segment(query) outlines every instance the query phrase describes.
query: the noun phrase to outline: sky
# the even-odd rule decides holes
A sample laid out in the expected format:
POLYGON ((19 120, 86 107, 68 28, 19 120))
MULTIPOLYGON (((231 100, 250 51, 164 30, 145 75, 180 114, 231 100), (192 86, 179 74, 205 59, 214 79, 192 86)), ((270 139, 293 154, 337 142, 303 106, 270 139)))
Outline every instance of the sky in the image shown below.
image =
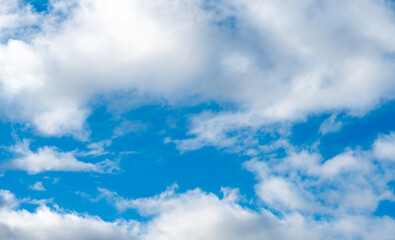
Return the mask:
POLYGON ((394 240, 395 233, 395 2, 387 0, 254 0, 0 0, 0 239, 65 240, 176 240, 353 239, 394 240))

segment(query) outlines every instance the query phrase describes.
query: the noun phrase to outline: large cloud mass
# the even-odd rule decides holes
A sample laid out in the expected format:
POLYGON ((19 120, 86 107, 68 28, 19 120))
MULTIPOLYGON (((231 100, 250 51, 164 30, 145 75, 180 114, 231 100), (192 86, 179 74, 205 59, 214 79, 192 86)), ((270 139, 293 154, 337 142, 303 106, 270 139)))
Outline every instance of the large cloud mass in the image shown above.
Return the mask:
MULTIPOLYGON (((291 120, 300 119, 311 113, 336 110, 344 110, 358 114, 365 112, 384 100, 393 98, 394 52, 395 20, 391 2, 382 0, 345 1, 255 1, 237 0, 224 2, 171 0, 167 1, 131 1, 119 0, 110 2, 101 0, 51 1, 48 14, 38 14, 15 0, 2 2, 1 7, 7 24, 1 26, 0 67, 3 111, 9 119, 31 123, 44 135, 59 135, 70 134, 85 140, 89 134, 86 130, 85 121, 91 109, 89 103, 92 97, 122 90, 135 95, 143 94, 151 99, 165 99, 172 104, 178 104, 179 100, 197 96, 201 100, 208 98, 218 102, 229 101, 235 103, 239 111, 202 116, 197 118, 190 133, 197 136, 194 142, 186 142, 180 148, 196 148, 203 144, 216 144, 225 132, 247 127, 257 127, 281 120, 291 120)), ((138 102, 142 99, 131 96, 130 101, 138 102)))

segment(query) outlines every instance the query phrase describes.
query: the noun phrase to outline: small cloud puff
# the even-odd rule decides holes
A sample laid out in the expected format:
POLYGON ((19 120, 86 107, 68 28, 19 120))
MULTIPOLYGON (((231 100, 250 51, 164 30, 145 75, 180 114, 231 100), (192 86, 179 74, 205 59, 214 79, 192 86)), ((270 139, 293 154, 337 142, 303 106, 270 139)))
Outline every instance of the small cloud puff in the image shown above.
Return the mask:
POLYGON ((37 191, 46 191, 46 190, 43 185, 42 182, 36 182, 35 184, 30 186, 29 189, 37 191))
POLYGON ((392 133, 388 135, 380 135, 373 145, 373 152, 374 154, 378 159, 391 161, 395 161, 395 133, 392 133))

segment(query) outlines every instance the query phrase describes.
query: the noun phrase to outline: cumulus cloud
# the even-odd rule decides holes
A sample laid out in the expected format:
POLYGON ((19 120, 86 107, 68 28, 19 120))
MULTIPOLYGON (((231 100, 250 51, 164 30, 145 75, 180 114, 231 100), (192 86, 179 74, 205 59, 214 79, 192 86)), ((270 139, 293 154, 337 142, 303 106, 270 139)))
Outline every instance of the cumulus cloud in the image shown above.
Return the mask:
POLYGON ((153 197, 138 199, 126 199, 106 189, 99 189, 100 195, 96 200, 104 198, 122 212, 131 209, 135 209, 144 216, 154 217, 144 228, 147 232, 147 239, 195 239, 232 239, 332 239, 336 238, 343 239, 391 239, 391 232, 395 222, 391 217, 375 217, 373 214, 382 200, 392 200, 395 196, 389 185, 394 179, 394 167, 388 167, 387 155, 380 153, 392 150, 391 140, 393 134, 379 136, 370 149, 366 150, 348 148, 343 152, 329 159, 325 159, 315 148, 296 147, 283 139, 261 148, 261 154, 243 164, 247 169, 255 174, 257 181, 255 188, 258 199, 256 205, 263 207, 258 210, 252 210, 241 206, 241 197, 236 189, 223 189, 224 197, 220 198, 210 193, 206 193, 198 189, 188 191, 184 193, 176 193, 177 185, 172 186, 164 192, 153 197), (279 149, 285 150, 285 156, 276 154, 279 149), (196 234, 195 228, 201 229, 196 234))
POLYGON ((106 222, 97 217, 60 210, 54 210, 42 204, 32 212, 17 208, 19 201, 10 191, 0 190, 0 236, 6 239, 47 239, 129 239, 157 240, 198 239, 227 240, 246 239, 250 240, 277 239, 392 239, 395 220, 388 217, 376 217, 371 215, 380 200, 393 197, 386 184, 392 180, 394 175, 392 169, 379 170, 380 166, 373 164, 376 157, 369 151, 349 150, 325 161, 320 154, 297 148, 283 141, 265 149, 266 153, 274 151, 279 147, 285 147, 287 155, 280 161, 276 158, 263 160, 255 159, 246 162, 245 166, 257 176, 256 192, 262 204, 254 210, 248 208, 244 197, 240 195, 237 189, 222 188, 223 197, 197 189, 178 194, 176 185, 153 197, 134 199, 128 199, 106 189, 99 188, 100 195, 92 201, 105 199, 121 212, 131 209, 136 210, 147 219, 141 222, 133 220, 116 220, 112 222, 106 222))
MULTIPOLYGON (((118 0, 110 2, 102 0, 51 1, 48 14, 38 14, 16 0, 3 3, 6 16, 11 16, 8 25, 11 30, 25 29, 33 23, 39 22, 34 31, 22 31, 22 35, 4 37, 0 49, 1 90, 5 93, 1 100, 7 118, 31 123, 43 135, 72 135, 82 140, 88 138, 89 131, 85 121, 93 107, 89 103, 95 96, 110 95, 115 92, 134 95, 129 97, 129 102, 145 102, 145 98, 163 100, 171 104, 187 104, 191 98, 195 99, 191 104, 202 101, 231 102, 235 104, 237 111, 197 116, 190 132, 197 140, 180 144, 180 148, 191 149, 204 145, 222 145, 232 145, 235 139, 228 139, 226 133, 248 128, 259 128, 274 122, 302 120, 309 114, 343 109, 350 114, 360 114, 369 110, 384 100, 393 98, 394 85, 392 79, 395 69, 391 55, 394 51, 395 19, 391 2, 382 0, 344 1, 326 2, 311 0, 298 4, 289 0, 280 2, 268 0, 254 1, 241 0, 223 1, 180 0, 164 1, 134 1, 118 0)), ((111 98, 107 98, 107 104, 111 104, 111 98)))
MULTIPOLYGON (((243 137, 260 128, 280 122, 301 121, 311 114, 333 112, 343 110, 349 114, 360 116, 384 101, 393 98, 394 86, 392 79, 394 72, 393 58, 389 57, 394 51, 395 46, 389 36, 395 35, 395 19, 392 4, 388 1, 349 1, 345 3, 341 1, 324 2, 311 0, 302 3, 291 1, 240 1, 231 1, 236 7, 234 14, 236 20, 235 29, 240 39, 253 39, 255 51, 239 50, 240 45, 234 49, 241 58, 230 57, 230 59, 249 59, 238 63, 234 60, 236 66, 245 66, 247 61, 249 67, 240 74, 229 74, 225 81, 217 80, 215 90, 221 89, 224 96, 239 104, 239 108, 235 111, 201 115, 192 119, 190 133, 194 138, 181 141, 178 147, 182 150, 196 149, 204 145, 213 145, 221 147, 232 146, 239 143, 240 133, 243 137)), ((333 130, 337 129, 341 126, 337 123, 333 130)))
POLYGON ((131 236, 132 235, 128 230, 134 225, 121 222, 113 222, 115 223, 106 222, 98 218, 74 213, 61 213, 51 210, 46 207, 41 207, 32 213, 25 210, 0 210, 0 214, 1 218, 0 223, 0 237, 3 239, 13 239, 17 240, 28 239, 36 240, 43 239, 58 239, 62 240, 71 239, 85 240, 96 239, 129 239, 127 240, 136 239, 131 236))
MULTIPOLYGON (((184 193, 176 193, 174 185, 164 192, 153 197, 138 199, 126 199, 114 193, 104 189, 100 189, 102 197, 106 197, 108 201, 112 202, 116 208, 123 211, 129 208, 137 209, 143 216, 150 216, 150 220, 140 226, 139 239, 211 239, 215 240, 224 239, 230 240, 237 239, 329 239, 353 239, 357 238, 366 239, 391 239, 391 228, 395 225, 394 219, 386 217, 382 218, 356 214, 339 215, 333 218, 323 218, 319 221, 313 217, 302 214, 296 211, 285 213, 281 216, 272 213, 264 209, 256 211, 241 206, 240 201, 241 197, 236 189, 222 189, 224 196, 220 198, 213 194, 204 192, 199 189, 191 190, 184 193)), ((284 186, 276 186, 281 188, 284 186)))
MULTIPOLYGON (((2 116, 10 121, 30 123, 43 136, 71 135, 82 141, 89 139, 90 130, 85 121, 94 108, 94 98, 100 98, 111 104, 113 94, 118 94, 134 104, 158 101, 173 105, 193 104, 208 101, 233 103, 234 111, 206 112, 194 115, 190 120, 190 139, 178 140, 167 138, 184 151, 196 149, 209 145, 238 148, 254 146, 256 158, 245 163, 245 167, 256 175, 257 182, 255 189, 261 209, 252 210, 242 206, 236 190, 223 189, 223 198, 197 189, 178 194, 173 187, 156 196, 142 199, 127 199, 102 188, 100 193, 120 211, 132 208, 150 219, 145 222, 125 221, 106 222, 96 217, 53 210, 43 205, 33 212, 17 209, 18 201, 10 191, 0 190, 0 237, 6 239, 192 239, 359 239, 392 239, 395 223, 392 218, 371 216, 380 201, 395 198, 387 185, 394 177, 393 167, 385 167, 394 160, 394 134, 378 137, 371 150, 349 149, 330 159, 325 159, 315 150, 298 148, 282 140, 271 146, 256 147, 255 132, 274 128, 282 132, 284 125, 303 120, 311 114, 344 112, 359 117, 382 102, 394 98, 395 15, 391 1, 379 0, 322 1, 316 0, 296 1, 248 0, 215 1, 191 0, 174 0, 164 1, 92 0, 50 1, 49 12, 44 14, 35 13, 31 7, 16 0, 0 1, 0 101, 2 116), (284 149, 286 155, 278 157, 275 150, 284 149)), ((56 148, 45 146, 33 151, 25 141, 13 147, 14 158, 1 166, 6 169, 20 169, 32 174, 50 171, 112 172, 118 165, 108 160, 93 164, 77 160, 75 152, 63 152, 56 148)), ((87 155, 105 155, 109 140, 89 144, 87 155)), ((333 115, 320 126, 322 134, 337 130, 342 126, 333 115)), ((114 133, 114 138, 136 130, 134 123, 125 121, 114 133)))
POLYGON ((16 157, 2 164, 2 169, 7 169, 22 170, 26 171, 30 174, 35 174, 47 171, 60 171, 83 172, 111 172, 118 169, 117 163, 106 160, 95 164, 83 162, 76 159, 73 152, 62 152, 55 148, 46 146, 39 148, 35 151, 30 150, 29 141, 25 139, 22 143, 15 145, 11 150, 16 156, 16 157))
POLYGON ((334 217, 350 214, 359 214, 368 215, 375 211, 380 201, 387 199, 393 199, 394 195, 389 186, 390 182, 394 180, 394 170, 379 159, 374 155, 376 143, 374 143, 371 150, 349 149, 329 159, 325 159, 315 150, 299 148, 288 144, 273 144, 278 147, 270 150, 274 152, 281 147, 286 153, 286 157, 282 157, 265 153, 263 159, 255 158, 245 163, 245 167, 256 174, 258 182, 255 187, 257 195, 261 198, 265 205, 274 210, 287 213, 296 211, 305 215, 318 214, 334 217))
MULTIPOLYGON (((50 12, 42 16, 39 32, 32 34, 26 31, 25 38, 9 38, 0 46, 0 67, 2 90, 6 95, 2 98, 7 118, 26 121, 33 124, 40 133, 46 135, 72 135, 81 139, 86 139, 88 133, 84 122, 90 111, 88 102, 94 96, 119 90, 136 90, 165 96, 172 89, 178 89, 194 80, 194 75, 201 70, 202 59, 207 51, 206 47, 201 48, 207 40, 196 35, 204 34, 206 30, 198 28, 205 25, 206 12, 199 8, 200 1, 133 1, 118 0, 113 2, 103 1, 81 0, 83 1, 50 1, 50 12)), ((12 0, 15 6, 18 0, 12 0)), ((33 16, 38 14, 30 11, 33 16)))
POLYGON ((0 189, 0 209, 12 209, 19 206, 19 202, 16 198, 14 194, 7 190, 0 189))
POLYGON ((131 221, 127 222, 120 220, 113 222, 106 222, 96 217, 74 213, 57 212, 46 207, 40 207, 32 213, 25 210, 0 210, 0 236, 4 239, 11 239, 20 240, 28 238, 33 240, 46 239, 58 239, 62 240, 71 239, 85 240, 96 239, 123 239, 127 240, 140 239, 154 240, 187 239, 196 240, 204 238, 210 240, 229 240, 246 239, 250 240, 273 239, 335 239, 355 239, 355 238, 388 240, 393 237, 392 232, 395 222, 389 218, 378 218, 370 219, 362 217, 346 217, 333 224, 324 223, 320 224, 313 224, 308 220, 296 214, 281 220, 268 213, 260 215, 243 209, 239 206, 235 206, 224 203, 219 199, 202 196, 192 200, 194 204, 192 209, 187 209, 183 206, 177 207, 143 226, 136 222, 131 221), (196 207, 207 207, 207 211, 197 211, 196 207))
POLYGON ((373 147, 374 155, 378 158, 383 160, 387 160, 394 161, 395 159, 395 133, 391 133, 390 135, 381 135, 374 143, 373 147))
POLYGON ((18 200, 14 194, 7 190, 0 190, 0 239, 13 239, 17 240, 28 239, 36 240, 47 239, 62 239, 60 240, 73 239, 83 240, 100 239, 106 240, 113 239, 125 239, 129 240, 136 239, 134 233, 138 228, 138 223, 132 221, 128 222, 120 220, 113 222, 106 222, 97 217, 71 212, 67 212, 60 209, 54 210, 44 205, 49 201, 30 201, 34 204, 39 204, 41 205, 32 212, 23 209, 19 209, 19 204, 22 200, 18 200))

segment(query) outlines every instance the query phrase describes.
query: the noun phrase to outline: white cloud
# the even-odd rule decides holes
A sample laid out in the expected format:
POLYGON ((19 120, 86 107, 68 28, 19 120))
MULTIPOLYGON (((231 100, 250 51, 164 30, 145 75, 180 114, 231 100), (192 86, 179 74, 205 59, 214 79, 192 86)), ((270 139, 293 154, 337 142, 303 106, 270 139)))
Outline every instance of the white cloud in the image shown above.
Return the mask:
POLYGON ((97 239, 122 239, 129 240, 136 239, 134 232, 138 230, 138 223, 132 221, 128 222, 120 220, 113 222, 106 222, 97 217, 90 216, 86 214, 80 214, 72 212, 66 212, 59 209, 55 211, 44 205, 49 202, 46 200, 40 200, 28 201, 32 204, 37 204, 41 205, 32 212, 25 210, 17 209, 21 201, 16 198, 14 194, 7 190, 0 190, 0 239, 13 239, 17 240, 28 239, 36 240, 49 239, 57 239, 61 240, 72 239, 84 240, 97 239))
MULTIPOLYGON (((85 139, 87 134, 84 124, 89 111, 88 101, 98 95, 121 90, 136 90, 153 94, 155 98, 172 93, 173 89, 178 89, 194 80, 194 75, 201 70, 202 58, 207 52, 207 47, 201 48, 208 39, 203 39, 197 35, 205 34, 204 28, 207 15, 199 6, 199 1, 152 1, 148 3, 144 1, 133 1, 119 0, 111 2, 100 0, 84 0, 80 1, 50 1, 50 12, 42 17, 39 33, 31 34, 27 31, 24 37, 29 40, 10 39, 1 45, 0 69, 2 89, 8 95, 1 100, 8 111, 7 116, 12 119, 30 122, 44 135, 73 135, 78 138, 85 139)), ((132 101, 140 101, 136 98, 132 101)))
POLYGON ((131 122, 133 121, 123 121, 122 123, 113 130, 113 137, 111 138, 115 138, 120 137, 129 133, 144 131, 147 127, 147 126, 148 125, 138 121, 131 122))
POLYGON ((297 240, 308 239, 371 239, 388 240, 393 237, 394 220, 389 218, 367 218, 359 216, 345 217, 334 223, 315 223, 297 214, 291 215, 282 220, 268 213, 257 214, 244 209, 239 206, 226 203, 216 197, 203 195, 194 197, 186 196, 182 197, 190 197, 189 202, 182 205, 177 206, 155 218, 147 224, 130 221, 126 222, 121 220, 113 222, 106 222, 96 217, 74 213, 68 213, 53 211, 46 207, 40 207, 32 213, 25 210, 0 210, 0 238, 5 239, 11 239, 20 240, 28 238, 33 240, 46 239, 57 239, 61 240, 72 239, 80 240, 101 239, 128 239, 172 240, 185 239, 197 240, 203 238, 209 240, 231 240, 244 239, 251 240, 274 239, 293 239, 297 240), (200 206, 203 210, 196 209, 200 206))
POLYGON ((391 133, 390 135, 382 135, 374 142, 373 149, 374 154, 378 159, 394 161, 395 159, 395 133, 391 133))
MULTIPOLYGON (((114 0, 51 1, 52 10, 46 15, 40 15, 14 0, 0 2, 0 84, 2 113, 11 121, 32 123, 37 131, 46 136, 72 135, 81 140, 88 140, 89 129, 85 122, 93 107, 89 103, 97 96, 134 92, 134 96, 125 98, 134 104, 165 100, 169 104, 192 104, 203 101, 230 102, 235 105, 236 111, 199 114, 191 119, 190 140, 172 140, 182 151, 200 148, 205 145, 246 147, 258 144, 252 135, 259 129, 305 119, 309 114, 338 112, 343 110, 349 115, 361 115, 386 100, 393 99, 395 87, 393 79, 395 69, 393 61, 389 56, 395 52, 395 16, 390 2, 382 0, 321 1, 315 0, 297 1, 245 0, 219 1, 212 12, 202 7, 203 0, 140 1, 114 0), (235 19, 234 27, 225 27, 229 16, 235 19)), ((348 150, 330 159, 325 159, 318 153, 279 142, 278 147, 285 147, 287 156, 281 159, 273 158, 250 160, 245 166, 257 176, 256 193, 266 208, 280 213, 281 217, 264 210, 254 211, 239 205, 237 192, 228 191, 223 198, 197 189, 178 194, 173 188, 149 199, 126 199, 102 189, 102 194, 121 211, 133 208, 153 219, 143 223, 117 221, 111 224, 92 216, 60 212, 42 206, 34 212, 15 210, 19 201, 8 191, 0 190, 0 238, 5 239, 170 239, 228 239, 392 239, 395 222, 392 218, 371 216, 380 200, 395 198, 387 185, 394 177, 393 168, 379 168, 392 161, 380 161, 376 164, 375 160, 394 160, 394 135, 380 136, 373 145, 373 151, 348 150), (317 221, 315 215, 325 216, 317 221)), ((73 152, 62 152, 54 147, 42 147, 33 152, 26 143, 15 146, 14 153, 20 155, 2 166, 8 169, 20 169, 32 174, 48 171, 84 171, 107 172, 117 168, 116 164, 108 160, 93 164, 77 160, 73 152)), ((340 125, 333 116, 321 126, 322 133, 338 130, 340 125)), ((105 154, 106 141, 90 144, 92 155, 105 154)), ((133 126, 127 124, 114 132, 114 136, 133 130, 133 126)), ((270 157, 271 147, 261 149, 270 157)), ((105 96, 109 105, 113 99, 105 96)), ((259 147, 254 154, 259 156, 259 147)))
POLYGON ((39 24, 40 16, 36 14, 32 13, 32 8, 28 5, 23 5, 21 1, 13 0, 7 1, 0 1, 0 41, 3 41, 8 38, 22 35, 23 37, 25 31, 31 31, 34 29, 29 28, 39 24))
MULTIPOLYGON (((336 218, 342 216, 356 214, 368 215, 375 211, 381 200, 395 198, 388 184, 395 179, 393 167, 387 165, 387 162, 376 162, 377 158, 374 154, 377 143, 372 145, 372 150, 349 149, 329 159, 324 159, 317 151, 302 148, 298 148, 288 143, 272 145, 279 147, 270 149, 262 155, 263 159, 255 158, 245 163, 246 168, 255 173, 258 182, 255 188, 257 194, 268 207, 273 210, 287 213, 296 211, 305 215, 320 214, 336 218), (286 154, 285 158, 274 155, 270 155, 270 152, 274 152, 282 147, 286 154)), ((376 142, 383 138, 382 136, 376 142)))
POLYGON ((88 151, 79 153, 79 155, 86 156, 92 155, 95 156, 99 156, 108 154, 110 153, 106 151, 105 148, 106 147, 110 146, 112 144, 112 140, 101 140, 103 141, 89 143, 87 146, 87 148, 91 150, 88 151))
POLYGON ((367 165, 364 161, 355 157, 355 153, 353 152, 346 152, 336 156, 331 159, 327 160, 324 164, 323 162, 320 173, 322 174, 322 176, 328 177, 332 177, 332 176, 341 174, 345 172, 364 170, 363 168, 370 167, 370 164, 367 165))
POLYGON ((278 209, 286 209, 303 210, 309 207, 304 197, 296 187, 291 182, 284 179, 280 177, 272 177, 267 179, 257 186, 256 192, 265 203, 278 209))
POLYGON ((322 134, 324 134, 332 132, 336 132, 340 130, 343 126, 343 122, 340 121, 336 121, 337 115, 335 114, 333 114, 321 124, 320 129, 319 129, 322 134))
POLYGON ((62 152, 55 148, 46 146, 39 148, 34 153, 29 146, 29 141, 25 139, 22 143, 15 145, 11 150, 16 156, 16 157, 2 165, 2 169, 9 169, 22 170, 26 171, 30 174, 35 174, 47 171, 55 171, 90 172, 88 171, 97 172, 111 172, 118 169, 116 162, 112 162, 108 160, 96 163, 97 164, 83 162, 76 159, 73 152, 62 152))
POLYGON ((41 207, 32 213, 25 210, 0 210, 0 237, 3 239, 13 239, 17 240, 28 239, 36 240, 45 239, 57 239, 61 240, 74 239, 82 240, 99 239, 129 239, 127 240, 135 239, 130 232, 134 224, 130 224, 122 222, 113 222, 115 223, 105 222, 99 218, 73 213, 61 213, 53 211, 46 207, 41 207))
POLYGON ((140 199, 127 199, 101 188, 99 198, 105 198, 119 210, 136 209, 143 215, 154 217, 143 229, 147 229, 147 239, 182 239, 186 238, 193 239, 257 239, 331 239, 344 239, 392 239, 391 233, 395 223, 394 219, 387 217, 380 218, 372 216, 381 201, 394 199, 394 194, 388 185, 394 178, 394 168, 385 166, 388 162, 377 162, 377 155, 373 154, 377 148, 377 143, 385 139, 387 144, 392 135, 378 137, 371 150, 349 149, 329 159, 325 159, 315 150, 295 147, 285 140, 280 140, 261 149, 264 154, 256 154, 257 157, 245 163, 246 168, 255 173, 257 181, 255 188, 256 193, 259 198, 258 204, 265 206, 265 210, 254 211, 240 207, 238 192, 232 190, 221 199, 214 195, 197 189, 180 194, 175 192, 176 185, 155 197, 140 199), (280 158, 274 153, 282 148, 287 156, 280 158), (249 226, 248 230, 242 229, 246 220, 249 226), (272 216, 271 212, 280 213, 272 216), (195 234, 195 227, 200 230, 195 234), (315 216, 321 216, 320 220, 315 216), (240 227, 235 228, 233 224, 240 227))
POLYGON ((0 189, 0 209, 12 209, 19 206, 19 202, 16 198, 14 194, 7 190, 0 189))
POLYGON ((101 188, 101 197, 106 197, 117 208, 122 211, 130 208, 137 209, 143 216, 150 216, 150 220, 140 226, 139 239, 161 240, 174 239, 210 239, 221 240, 246 239, 250 240, 267 239, 353 239, 359 238, 364 239, 390 239, 392 230, 395 224, 394 220, 387 217, 381 218, 349 213, 330 218, 324 218, 318 221, 312 216, 304 216, 296 211, 287 213, 283 213, 282 217, 273 214, 266 210, 262 209, 255 211, 242 207, 239 203, 240 197, 237 190, 223 189, 224 197, 220 198, 213 194, 206 193, 198 189, 188 191, 184 193, 176 193, 174 186, 164 192, 153 197, 129 200, 118 196, 114 193, 101 188))
POLYGON ((29 189, 37 191, 46 191, 45 187, 43 186, 42 182, 36 182, 35 184, 29 187, 29 189))
MULTIPOLYGON (((240 144, 234 133, 241 130, 240 136, 251 135, 248 129, 254 131, 264 126, 270 126, 278 122, 303 121, 308 115, 320 113, 332 113, 340 110, 352 115, 360 115, 379 105, 383 101, 394 98, 394 86, 392 79, 394 73, 393 60, 387 56, 393 54, 395 46, 391 39, 395 34, 395 17, 391 2, 367 0, 362 2, 358 1, 336 1, 326 2, 311 0, 300 3, 293 1, 259 1, 235 0, 231 2, 237 6, 233 13, 236 20, 236 31, 241 42, 236 48, 237 52, 243 46, 245 39, 252 39, 254 50, 237 53, 249 61, 249 66, 260 66, 248 68, 243 74, 231 74, 223 81, 219 80, 214 83, 213 91, 222 91, 222 96, 229 100, 238 104, 239 108, 235 111, 193 117, 190 133, 194 138, 181 141, 178 146, 182 150, 195 149, 205 145, 224 147, 240 144)), ((330 131, 338 130, 341 123, 335 123, 330 131)), ((330 130, 324 127, 323 132, 330 130)))
MULTIPOLYGON (((0 237, 7 239, 63 239, 75 239, 79 240, 96 239, 105 239, 180 240, 187 239, 228 240, 245 239, 250 240, 273 239, 384 239, 392 239, 395 220, 388 217, 375 217, 366 212, 357 209, 370 209, 372 200, 370 196, 377 197, 367 186, 364 182, 365 177, 358 179, 353 175, 354 182, 347 179, 350 188, 344 192, 340 173, 333 177, 338 189, 332 188, 325 184, 321 186, 307 178, 303 183, 299 182, 292 186, 288 180, 292 179, 291 166, 287 171, 288 179, 284 177, 269 177, 275 169, 265 168, 265 163, 260 161, 251 161, 247 163, 249 169, 256 172, 260 186, 268 186, 269 188, 257 188, 257 192, 267 204, 265 209, 252 210, 241 206, 240 201, 244 198, 239 194, 237 189, 222 188, 223 195, 222 199, 214 194, 204 192, 199 189, 191 190, 184 193, 176 193, 177 185, 172 186, 162 193, 152 197, 136 199, 127 199, 105 189, 99 189, 100 195, 94 201, 105 198, 119 210, 124 211, 131 208, 136 210, 148 219, 141 222, 135 221, 117 220, 113 222, 106 222, 97 217, 60 210, 52 210, 42 204, 33 212, 15 209, 18 205, 18 201, 12 193, 4 190, 0 190, 0 237), (325 195, 322 199, 327 202, 330 211, 317 207, 310 215, 305 204, 311 204, 309 197, 298 195, 317 187, 325 195), (285 211, 284 206, 280 207, 281 215, 275 215, 267 208, 272 209, 273 204, 283 203, 292 211, 285 211), (332 197, 328 195, 332 191, 342 195, 332 197), (314 214, 322 215, 322 219, 317 219, 314 214), (352 187, 356 191, 349 191, 352 187), (309 187, 304 190, 300 187, 309 187)), ((358 170, 357 174, 369 175, 370 173, 358 170)), ((281 171, 276 175, 282 175, 281 171)), ((382 181, 378 179, 373 181, 382 181)))
MULTIPOLYGON (((249 128, 253 131, 276 122, 303 120, 308 114, 344 110, 350 114, 361 114, 375 107, 383 100, 392 99, 395 86, 392 80, 395 71, 393 60, 389 57, 395 50, 395 16, 390 2, 382 0, 349 1, 345 3, 339 0, 328 2, 311 0, 298 4, 290 0, 279 2, 268 0, 256 1, 236 0, 213 3, 199 0, 137 1, 118 0, 110 2, 102 0, 52 1, 49 14, 39 15, 12 0, 3 10, 10 18, 10 29, 16 31, 33 22, 40 23, 34 32, 22 30, 23 36, 5 37, 0 47, 0 62, 1 90, 5 93, 1 99, 5 114, 10 120, 30 122, 43 135, 72 135, 85 141, 90 133, 85 121, 92 108, 89 104, 94 97, 119 93, 135 95, 126 98, 129 102, 146 104, 148 99, 167 102, 176 105, 192 104, 207 100, 219 102, 227 101, 235 104, 237 112, 223 112, 195 117, 190 132, 197 139, 180 142, 179 148, 187 150, 206 145, 233 146, 239 139, 228 139, 226 133, 249 128), (226 25, 233 18, 234 24, 226 25)), ((111 104, 112 98, 105 98, 111 104)))

